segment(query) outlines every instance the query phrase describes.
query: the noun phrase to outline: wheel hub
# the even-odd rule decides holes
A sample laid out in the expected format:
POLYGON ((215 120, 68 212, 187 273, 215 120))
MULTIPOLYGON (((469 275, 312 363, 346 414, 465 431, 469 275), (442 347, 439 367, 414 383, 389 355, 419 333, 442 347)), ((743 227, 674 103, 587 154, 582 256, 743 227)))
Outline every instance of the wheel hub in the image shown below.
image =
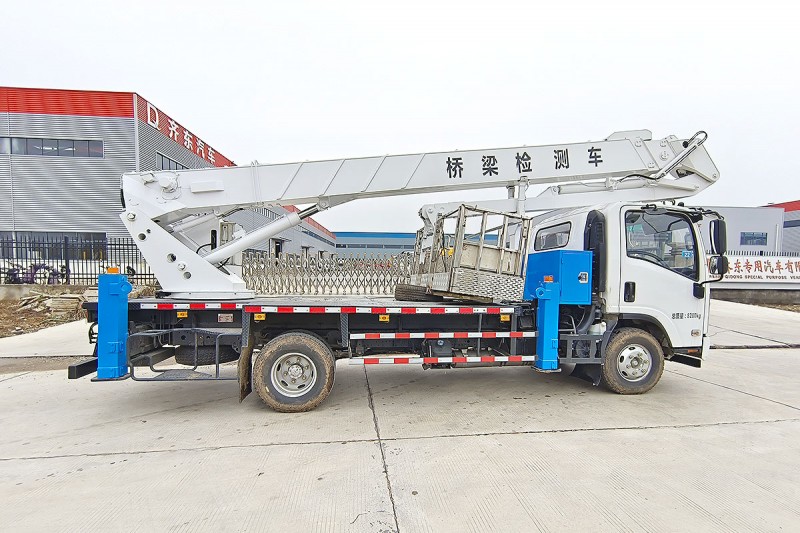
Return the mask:
POLYGON ((296 378, 300 377, 303 373, 303 368, 298 364, 292 364, 289 368, 288 373, 291 378, 296 378))
POLYGON ((270 379, 272 384, 277 391, 283 395, 290 397, 299 397, 308 393, 311 389, 316 381, 317 375, 316 367, 313 361, 305 355, 300 353, 289 353, 283 355, 276 360, 273 365, 270 374, 270 379))
POLYGON ((618 371, 624 380, 631 382, 635 382, 643 380, 649 373, 652 366, 652 359, 649 351, 643 346, 636 344, 632 344, 625 347, 620 353, 617 360, 618 371))

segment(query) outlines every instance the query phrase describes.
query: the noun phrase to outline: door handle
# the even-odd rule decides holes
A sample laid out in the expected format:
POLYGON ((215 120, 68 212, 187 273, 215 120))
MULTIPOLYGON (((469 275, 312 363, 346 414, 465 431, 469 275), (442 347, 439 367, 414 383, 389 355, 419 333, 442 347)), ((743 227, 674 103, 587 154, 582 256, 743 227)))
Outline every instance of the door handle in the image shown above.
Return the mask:
POLYGON ((636 285, 635 282, 625 282, 624 287, 624 302, 634 302, 635 300, 636 285))

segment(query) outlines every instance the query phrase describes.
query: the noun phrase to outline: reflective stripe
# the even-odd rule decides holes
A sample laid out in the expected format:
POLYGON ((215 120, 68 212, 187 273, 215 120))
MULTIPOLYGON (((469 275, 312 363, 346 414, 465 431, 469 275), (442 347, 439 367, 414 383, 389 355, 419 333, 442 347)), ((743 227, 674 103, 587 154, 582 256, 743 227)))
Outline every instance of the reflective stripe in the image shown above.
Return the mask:
POLYGON ((282 314, 297 313, 366 314, 513 314, 515 310, 513 307, 497 308, 448 306, 448 307, 325 307, 256 306, 255 306, 248 305, 244 309, 250 313, 258 312, 263 313, 278 313, 282 314))
POLYGON ((465 363, 491 363, 514 362, 535 362, 536 356, 470 356, 468 357, 409 357, 353 358, 349 361, 351 365, 392 364, 442 364, 465 363))
POLYGON ((248 305, 241 303, 228 303, 208 302, 206 303, 139 303, 140 309, 153 309, 164 310, 187 309, 199 310, 214 309, 243 309, 249 313, 269 313, 290 314, 294 313, 331 314, 467 314, 513 314, 515 310, 513 307, 466 307, 458 306, 436 307, 336 307, 310 306, 270 306, 248 305))
MULTIPOLYGON (((242 309, 245 305, 241 303, 140 303, 138 308, 142 309, 173 310, 185 309, 200 310, 218 309, 231 310, 242 309)), ((255 306, 246 306, 254 311, 251 312, 261 312, 259 311, 255 311, 255 306)))
POLYGON ((439 339, 462 338, 530 338, 538 336, 536 331, 526 331, 524 332, 410 332, 388 333, 354 333, 349 335, 351 340, 371 340, 394 339, 439 339))

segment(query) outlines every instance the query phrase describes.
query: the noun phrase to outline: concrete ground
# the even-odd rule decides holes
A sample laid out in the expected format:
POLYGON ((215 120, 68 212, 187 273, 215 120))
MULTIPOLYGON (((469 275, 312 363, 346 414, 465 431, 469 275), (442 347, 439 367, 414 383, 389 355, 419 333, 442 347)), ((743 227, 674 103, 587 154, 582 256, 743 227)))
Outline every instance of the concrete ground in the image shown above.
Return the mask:
POLYGON ((769 346, 776 347, 783 346, 800 347, 800 313, 777 309, 744 304, 719 300, 712 300, 709 333, 713 347, 762 347, 769 346))
POLYGON ((88 334, 89 324, 84 320, 78 320, 33 332, 15 336, 0 338, 0 357, 43 357, 66 356, 91 356, 94 347, 88 343, 88 334))
MULTIPOLYGON (((562 374, 539 375, 526 368, 435 370, 399 366, 361 367, 338 362, 336 385, 328 399, 314 412, 284 415, 270 411, 253 394, 240 406, 234 382, 159 383, 67 381, 64 370, 0 374, 0 530, 161 531, 556 531, 611 530, 634 531, 792 531, 800 521, 800 375, 790 367, 800 358, 800 349, 763 348, 712 350, 702 370, 669 363, 659 386, 643 396, 618 396, 562 374)), ((712 319, 723 338, 731 332, 773 343, 794 344, 799 317, 770 314, 747 325, 760 311, 715 304, 712 319)))

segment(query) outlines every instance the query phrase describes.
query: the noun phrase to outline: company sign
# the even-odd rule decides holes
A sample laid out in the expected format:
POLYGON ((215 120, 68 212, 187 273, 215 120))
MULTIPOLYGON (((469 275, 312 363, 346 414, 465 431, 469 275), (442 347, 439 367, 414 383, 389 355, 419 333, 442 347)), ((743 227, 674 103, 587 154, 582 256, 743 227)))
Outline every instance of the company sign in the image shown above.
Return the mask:
POLYGON ((795 283, 800 282, 800 257, 764 256, 729 256, 729 272, 723 277, 723 282, 783 283, 795 283))
POLYGON ((158 130, 163 134, 212 165, 218 167, 234 166, 233 162, 226 157, 222 155, 200 138, 177 122, 165 113, 143 98, 137 95, 137 108, 139 120, 158 130))

